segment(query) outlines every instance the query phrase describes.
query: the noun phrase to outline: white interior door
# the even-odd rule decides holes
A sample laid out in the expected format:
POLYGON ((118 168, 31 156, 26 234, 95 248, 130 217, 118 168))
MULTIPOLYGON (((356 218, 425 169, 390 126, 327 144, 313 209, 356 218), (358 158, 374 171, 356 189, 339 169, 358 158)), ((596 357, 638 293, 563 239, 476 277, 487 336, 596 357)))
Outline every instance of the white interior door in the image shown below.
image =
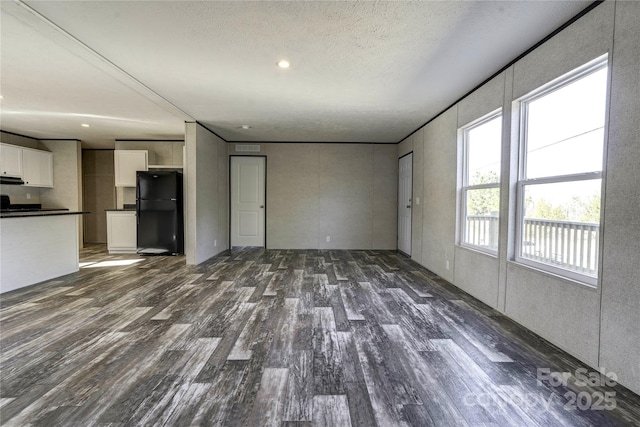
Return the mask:
POLYGON ((411 237, 412 217, 411 213, 412 209, 412 153, 399 158, 399 177, 398 181, 399 185, 398 192, 398 249, 407 255, 411 255, 411 237))
POLYGON ((231 177, 230 181, 231 191, 231 246, 242 246, 265 247, 265 157, 235 156, 231 158, 231 177))

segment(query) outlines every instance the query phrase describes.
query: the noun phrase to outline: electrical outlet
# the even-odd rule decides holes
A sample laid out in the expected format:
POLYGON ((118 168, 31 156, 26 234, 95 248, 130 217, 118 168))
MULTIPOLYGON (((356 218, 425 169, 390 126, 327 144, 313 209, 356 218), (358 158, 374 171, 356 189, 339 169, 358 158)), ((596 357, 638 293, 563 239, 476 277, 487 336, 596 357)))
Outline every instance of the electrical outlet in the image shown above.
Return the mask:
POLYGON ((214 240, 214 247, 217 247, 217 240, 214 240))
POLYGON ((326 242, 330 242, 330 235, 327 235, 326 238, 326 242))
POLYGON ((450 266, 449 264, 449 260, 446 260, 446 270, 449 270, 450 266))
POLYGON ((27 199, 31 199, 31 194, 30 193, 26 193, 26 197, 27 199))
POLYGON ((416 197, 416 205, 420 205, 420 198, 418 197, 416 197))

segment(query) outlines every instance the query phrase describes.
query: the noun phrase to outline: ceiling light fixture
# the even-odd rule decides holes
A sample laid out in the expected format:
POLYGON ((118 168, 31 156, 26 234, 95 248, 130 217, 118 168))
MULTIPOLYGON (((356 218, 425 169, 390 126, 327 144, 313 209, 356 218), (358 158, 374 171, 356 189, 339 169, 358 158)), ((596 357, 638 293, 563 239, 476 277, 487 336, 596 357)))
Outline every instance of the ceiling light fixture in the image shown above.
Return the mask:
POLYGON ((248 129, 252 128, 250 126, 245 124, 246 125, 242 125, 241 128, 244 129, 248 129))
POLYGON ((286 60, 280 60, 277 64, 279 68, 286 69, 290 67, 290 63, 286 60))
POLYGON ((81 123, 81 126, 87 128, 91 126, 88 124, 83 123, 82 125, 81 123))

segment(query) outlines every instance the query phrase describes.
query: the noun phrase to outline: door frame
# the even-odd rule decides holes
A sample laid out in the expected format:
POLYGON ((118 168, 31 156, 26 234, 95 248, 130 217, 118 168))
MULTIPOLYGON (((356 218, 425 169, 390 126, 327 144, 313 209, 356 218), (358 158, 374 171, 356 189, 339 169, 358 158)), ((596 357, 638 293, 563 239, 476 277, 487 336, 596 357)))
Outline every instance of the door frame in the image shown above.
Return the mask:
MULTIPOLYGON (((412 249, 412 245, 413 223, 413 209, 415 201, 414 198, 414 184, 413 171, 414 163, 413 150, 403 155, 398 158, 398 167, 400 163, 400 160, 407 156, 411 155, 411 204, 410 220, 411 224, 412 231, 410 235, 411 242, 410 249, 412 249)), ((396 250, 402 254, 408 256, 410 259, 412 255, 407 254, 399 249, 399 235, 396 241, 396 250)), ((400 203, 400 195, 398 190, 396 208, 398 210, 400 203)), ((399 185, 400 168, 398 168, 398 183, 399 185)), ((399 217, 396 229, 400 228, 399 227, 399 217)))
POLYGON ((263 240, 264 249, 267 249, 267 207, 268 209, 267 200, 267 155, 249 155, 229 154, 228 173, 228 216, 229 220, 228 227, 228 246, 229 250, 232 250, 232 181, 232 158, 237 157, 259 157, 264 158, 264 207, 263 211, 264 221, 264 242, 263 240))

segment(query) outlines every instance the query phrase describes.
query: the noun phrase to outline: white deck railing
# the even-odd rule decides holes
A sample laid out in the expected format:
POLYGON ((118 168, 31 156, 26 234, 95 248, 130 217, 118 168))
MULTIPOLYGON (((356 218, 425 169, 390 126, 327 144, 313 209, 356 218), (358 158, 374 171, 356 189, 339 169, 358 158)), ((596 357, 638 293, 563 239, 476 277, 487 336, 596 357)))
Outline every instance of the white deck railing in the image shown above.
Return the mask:
POLYGON ((567 221, 555 221, 525 218, 524 222, 523 237, 522 257, 557 266, 569 270, 593 276, 597 274, 598 262, 599 232, 599 225, 594 223, 587 223, 567 221))
POLYGON ((496 251, 498 246, 499 217, 487 215, 468 215, 465 233, 465 243, 496 251))
MULTIPOLYGON (((548 220, 525 218, 522 239, 523 244, 521 256, 525 258, 584 274, 596 276, 598 267, 599 231, 599 224, 556 220, 548 220)), ((496 251, 498 242, 498 216, 467 216, 467 221, 465 233, 465 243, 490 249, 496 251)))

